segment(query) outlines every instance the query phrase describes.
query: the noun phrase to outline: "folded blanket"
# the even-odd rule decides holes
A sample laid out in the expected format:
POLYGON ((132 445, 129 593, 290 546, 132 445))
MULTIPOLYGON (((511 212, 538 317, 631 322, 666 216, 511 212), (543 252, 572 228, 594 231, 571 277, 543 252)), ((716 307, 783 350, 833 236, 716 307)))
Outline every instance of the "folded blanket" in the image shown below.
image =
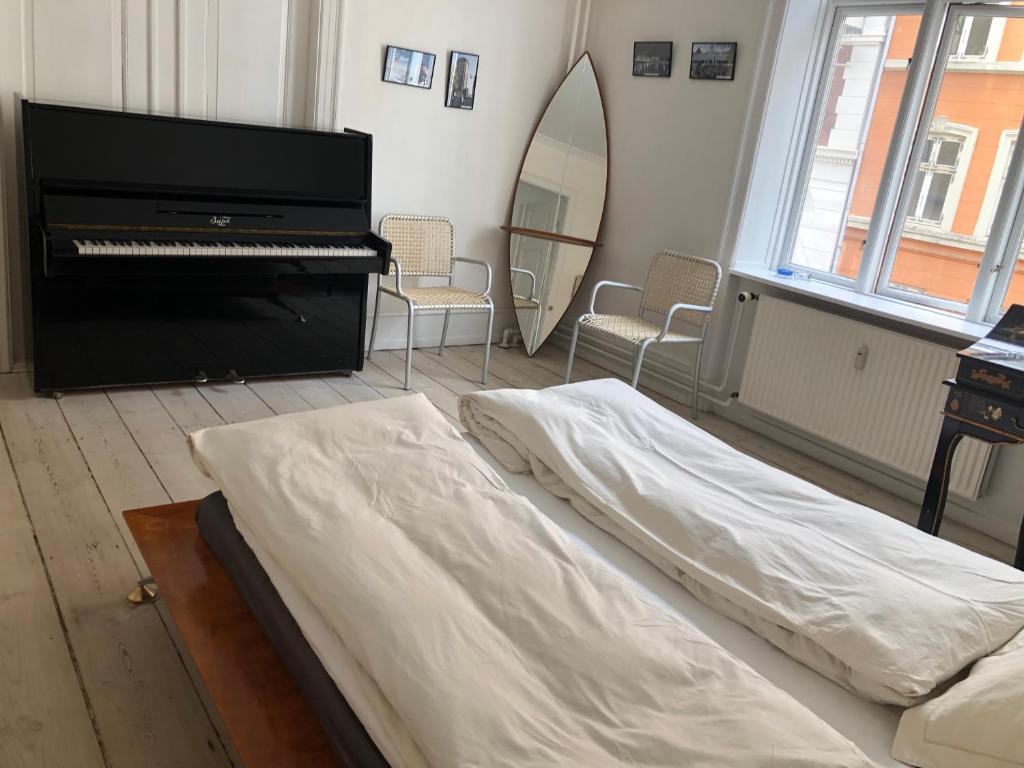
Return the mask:
POLYGON ((190 437, 196 461, 218 484, 247 531, 313 604, 386 698, 431 766, 587 766, 703 766, 707 768, 825 768, 870 765, 854 745, 690 625, 643 598, 632 584, 598 557, 579 548, 526 499, 515 494, 421 395, 389 401, 348 406, 199 431, 190 437))
POLYGON ((735 450, 616 380, 599 380, 536 391, 499 390, 469 394, 459 402, 462 421, 511 471, 533 471, 540 482, 690 589, 698 598, 757 632, 784 651, 869 700, 906 706, 922 699, 974 661, 1001 647, 1024 628, 1024 573, 924 533, 866 507, 838 497, 735 450))

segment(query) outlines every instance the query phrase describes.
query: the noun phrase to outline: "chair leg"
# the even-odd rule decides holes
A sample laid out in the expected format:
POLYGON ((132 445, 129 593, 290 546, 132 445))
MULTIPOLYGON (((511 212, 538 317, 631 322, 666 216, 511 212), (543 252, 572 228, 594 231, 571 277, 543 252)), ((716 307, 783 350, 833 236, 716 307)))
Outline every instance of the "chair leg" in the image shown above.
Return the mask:
POLYGON ((414 318, 415 311, 412 304, 408 304, 407 331, 406 359, 405 364, 405 369, 404 390, 410 390, 411 369, 413 344, 414 318))
POLYGON ((646 348, 651 341, 652 340, 646 340, 641 343, 635 352, 634 367, 631 385, 635 390, 638 385, 638 381, 644 355, 646 348))
POLYGON ((448 330, 451 311, 449 308, 445 313, 441 338, 438 350, 438 356, 442 355, 446 340, 448 330))
POLYGON ((572 337, 568 357, 565 376, 565 384, 569 384, 571 381, 571 375, 580 327, 579 321, 577 321, 574 327, 574 331, 572 337))
POLYGON ((489 302, 488 307, 488 314, 486 334, 485 340, 483 368, 482 372, 481 383, 486 384, 488 379, 489 363, 491 344, 491 340, 493 329, 494 307, 493 302, 489 302))
POLYGON ((371 328, 371 333, 368 350, 365 359, 370 360, 374 347, 377 328, 381 296, 380 281, 381 277, 378 276, 373 318, 371 328))
POLYGON ((700 372, 703 346, 703 342, 697 343, 697 350, 695 360, 693 383, 692 410, 693 420, 698 420, 699 404, 700 372))

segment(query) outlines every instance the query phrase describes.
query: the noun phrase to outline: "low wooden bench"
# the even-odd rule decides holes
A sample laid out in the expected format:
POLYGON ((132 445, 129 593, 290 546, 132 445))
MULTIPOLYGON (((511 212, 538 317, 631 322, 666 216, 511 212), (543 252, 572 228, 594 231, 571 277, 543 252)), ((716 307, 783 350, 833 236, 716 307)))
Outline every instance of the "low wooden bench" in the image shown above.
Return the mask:
POLYGON ((184 642, 228 730, 231 739, 246 768, 281 768, 286 765, 307 768, 340 768, 317 719, 224 568, 202 539, 194 522, 198 501, 125 511, 124 516, 184 642))

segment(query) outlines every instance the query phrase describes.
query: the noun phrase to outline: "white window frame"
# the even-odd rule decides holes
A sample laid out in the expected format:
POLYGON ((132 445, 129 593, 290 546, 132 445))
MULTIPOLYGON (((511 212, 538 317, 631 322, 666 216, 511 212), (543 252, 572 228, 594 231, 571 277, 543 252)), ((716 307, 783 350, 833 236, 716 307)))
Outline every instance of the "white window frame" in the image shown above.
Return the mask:
MULTIPOLYGON (((776 250, 777 260, 776 266, 792 266, 793 269, 812 274, 818 280, 849 286, 853 284, 853 279, 830 271, 819 270, 789 262, 795 247, 804 201, 808 192, 813 166, 817 151, 816 138, 820 130, 824 108, 832 80, 832 71, 837 51, 843 43, 843 20, 848 17, 886 15, 915 14, 921 12, 920 4, 911 3, 871 2, 844 2, 837 0, 832 3, 830 31, 820 61, 815 94, 811 102, 806 122, 808 132, 799 162, 798 181, 794 187, 788 215, 790 220, 782 240, 781 247, 776 250)), ((843 234, 849 223, 849 207, 859 174, 864 145, 873 117, 875 105, 873 101, 866 115, 859 140, 860 145, 844 207, 843 220, 838 233, 838 241, 832 262, 834 266, 839 255, 843 234)), ((889 42, 888 38, 874 74, 874 90, 885 68, 889 42)), ((864 44, 879 42, 869 39, 864 44)), ((887 37, 891 39, 891 29, 887 37)))
MULTIPOLYGON (((794 264, 795 269, 811 272, 813 279, 844 285, 861 294, 876 295, 963 315, 966 322, 990 323, 997 319, 1013 271, 1001 265, 1015 264, 1024 236, 1024 142, 1018 142, 1010 160, 1010 167, 1002 194, 997 193, 991 220, 1002 222, 989 237, 971 297, 967 305, 888 286, 902 231, 914 232, 916 225, 907 230, 905 217, 912 185, 911 172, 916 172, 931 126, 918 116, 933 115, 943 77, 938 75, 961 69, 960 59, 948 59, 956 17, 988 15, 994 18, 987 55, 997 56, 1007 17, 1024 17, 1024 7, 993 4, 955 3, 950 0, 923 0, 919 2, 850 2, 831 0, 827 11, 831 16, 831 37, 818 61, 817 92, 805 101, 804 140, 797 143, 800 158, 798 182, 791 187, 775 245, 769 255, 768 269, 789 265, 807 187, 808 159, 812 159, 828 82, 838 41, 839 19, 851 15, 895 15, 923 13, 913 55, 907 67, 906 82, 870 221, 857 278, 852 281, 839 275, 820 273, 794 264)), ((968 155, 957 169, 963 169, 956 196, 958 200, 970 159, 968 155)), ((941 234, 940 228, 930 227, 932 233, 941 234)))
POLYGON ((976 61, 995 62, 997 58, 1006 26, 1006 17, 994 17, 987 38, 985 51, 981 54, 967 54, 965 50, 968 42, 971 28, 976 18, 981 17, 972 15, 965 15, 964 31, 955 52, 951 52, 951 60, 956 62, 969 61, 976 61))
POLYGON ((976 238, 984 238, 989 236, 996 209, 1004 183, 1008 179, 1012 151, 1020 133, 1019 129, 1006 129, 1001 132, 993 165, 974 232, 976 238))

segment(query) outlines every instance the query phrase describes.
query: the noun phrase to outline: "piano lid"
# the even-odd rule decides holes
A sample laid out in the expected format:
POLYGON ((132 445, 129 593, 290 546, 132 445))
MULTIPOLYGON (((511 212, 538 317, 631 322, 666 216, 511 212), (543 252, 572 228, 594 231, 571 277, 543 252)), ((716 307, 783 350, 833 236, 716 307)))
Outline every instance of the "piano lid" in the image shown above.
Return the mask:
POLYGON ((29 213, 39 215, 42 189, 113 192, 127 195, 163 195, 169 192, 225 199, 264 199, 278 202, 297 201, 325 204, 347 203, 365 209, 366 231, 370 230, 369 217, 372 162, 372 137, 358 132, 332 133, 209 121, 35 103, 22 100, 22 127, 29 213))

